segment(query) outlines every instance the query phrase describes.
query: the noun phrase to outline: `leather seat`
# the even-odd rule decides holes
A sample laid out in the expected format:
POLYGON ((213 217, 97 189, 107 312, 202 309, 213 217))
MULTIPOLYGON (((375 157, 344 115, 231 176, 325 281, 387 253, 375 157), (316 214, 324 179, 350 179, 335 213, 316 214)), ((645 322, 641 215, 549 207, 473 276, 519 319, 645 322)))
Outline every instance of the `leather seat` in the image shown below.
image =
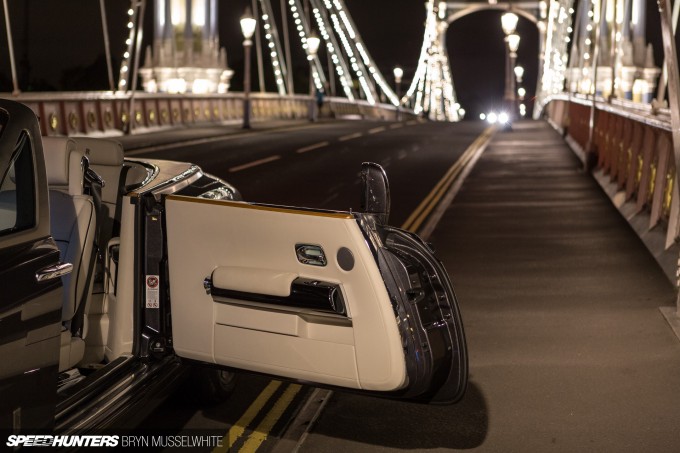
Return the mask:
POLYGON ((51 227, 52 235, 60 250, 61 261, 74 264, 72 273, 62 278, 64 290, 62 302, 62 332, 59 370, 63 371, 72 367, 82 360, 85 348, 83 338, 86 334, 87 325, 84 320, 82 331, 72 334, 71 325, 81 303, 87 303, 92 285, 92 278, 88 283, 96 224, 95 206, 91 197, 83 192, 84 180, 82 160, 84 153, 76 148, 76 143, 73 139, 58 137, 43 137, 43 143, 49 188, 51 227))
MULTIPOLYGON (((111 139, 80 137, 75 137, 76 147, 88 157, 91 169, 95 171, 105 182, 102 192, 102 205, 100 209, 99 243, 103 249, 101 253, 106 255, 105 263, 109 263, 109 242, 119 243, 117 237, 120 233, 121 186, 124 187, 127 170, 124 165, 124 154, 122 146, 119 142, 111 139)), ((109 328, 109 304, 116 299, 108 293, 105 282, 97 282, 90 300, 84 311, 87 323, 87 335, 83 337, 85 341, 84 364, 96 364, 104 360, 109 328)))
POLYGON ((103 223, 99 227, 100 234, 99 243, 106 245, 111 237, 119 235, 115 223, 121 219, 116 219, 116 209, 120 196, 120 187, 125 184, 124 179, 126 175, 124 168, 124 152, 121 143, 115 140, 101 138, 77 137, 74 138, 77 149, 81 151, 88 157, 91 169, 95 171, 105 182, 102 192, 102 212, 99 220, 103 223))

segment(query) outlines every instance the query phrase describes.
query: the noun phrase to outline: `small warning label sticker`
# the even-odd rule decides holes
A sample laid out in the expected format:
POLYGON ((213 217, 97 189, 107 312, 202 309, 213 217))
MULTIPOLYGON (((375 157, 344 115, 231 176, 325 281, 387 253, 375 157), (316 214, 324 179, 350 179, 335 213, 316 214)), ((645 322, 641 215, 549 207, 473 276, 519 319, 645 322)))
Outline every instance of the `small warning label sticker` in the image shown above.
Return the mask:
POLYGON ((158 309, 160 305, 159 300, 159 284, 160 280, 158 275, 146 275, 146 308, 158 309))

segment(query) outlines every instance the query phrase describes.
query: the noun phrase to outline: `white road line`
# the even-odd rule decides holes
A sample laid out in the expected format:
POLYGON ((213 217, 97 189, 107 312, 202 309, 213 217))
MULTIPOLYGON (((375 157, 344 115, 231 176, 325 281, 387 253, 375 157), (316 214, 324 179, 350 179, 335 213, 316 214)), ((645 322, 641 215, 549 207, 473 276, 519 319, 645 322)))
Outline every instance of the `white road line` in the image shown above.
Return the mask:
POLYGON ((340 137, 338 140, 341 142, 353 139, 358 138, 362 136, 362 132, 358 132, 350 135, 340 137))
POLYGON ((325 142, 322 142, 304 147, 297 150, 296 149, 296 153, 300 154, 311 151, 328 146, 330 142, 326 141, 323 141, 325 142))
POLYGON ((250 168, 270 162, 275 161, 281 159, 281 155, 275 155, 265 158, 261 159, 248 163, 239 166, 233 167, 228 170, 231 173, 236 172, 250 168))
POLYGON ((384 126, 380 127, 377 127, 369 130, 368 132, 369 134, 373 134, 382 132, 386 130, 386 127, 384 126))
POLYGON ((401 123, 396 123, 391 125, 390 124, 390 129, 397 129, 403 127, 403 124, 401 123))

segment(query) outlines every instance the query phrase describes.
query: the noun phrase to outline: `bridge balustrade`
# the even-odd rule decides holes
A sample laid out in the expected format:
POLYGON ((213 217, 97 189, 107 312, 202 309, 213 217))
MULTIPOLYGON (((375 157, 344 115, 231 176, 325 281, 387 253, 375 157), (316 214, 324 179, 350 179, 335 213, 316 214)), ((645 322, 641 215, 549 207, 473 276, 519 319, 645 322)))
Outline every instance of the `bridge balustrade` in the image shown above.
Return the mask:
POLYGON ((590 163, 596 176, 609 192, 616 206, 622 211, 656 257, 672 281, 675 277, 677 254, 669 253, 678 238, 678 216, 680 208, 673 151, 670 112, 666 109, 654 111, 649 106, 622 101, 591 100, 567 95, 552 96, 546 107, 545 113, 551 123, 563 133, 585 162, 590 163))
MULTIPOLYGON (((83 93, 25 93, 11 98, 29 105, 40 119, 41 130, 44 136, 96 135, 113 136, 131 132, 146 132, 181 126, 192 126, 241 122, 243 112, 243 95, 239 93, 215 95, 179 95, 136 93, 133 98, 128 94, 87 92, 83 93)), ((317 100, 308 96, 281 96, 269 93, 252 93, 251 98, 251 121, 258 121, 280 119, 291 120, 309 118, 309 103, 317 100)), ((370 104, 364 100, 350 101, 342 98, 326 97, 322 116, 341 117, 353 115, 368 119, 397 120, 397 111, 394 106, 385 104, 370 104)), ((411 110, 402 109, 401 114, 404 119, 415 116, 411 110)))

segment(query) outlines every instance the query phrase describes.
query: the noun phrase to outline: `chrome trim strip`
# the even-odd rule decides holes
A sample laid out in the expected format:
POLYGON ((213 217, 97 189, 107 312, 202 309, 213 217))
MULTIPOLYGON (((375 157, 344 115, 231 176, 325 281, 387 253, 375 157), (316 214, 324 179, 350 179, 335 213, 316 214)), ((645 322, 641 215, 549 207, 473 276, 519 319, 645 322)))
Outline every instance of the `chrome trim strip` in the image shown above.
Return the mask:
MULTIPOLYGON (((159 202, 162 194, 172 194, 190 185, 205 175, 198 166, 192 165, 189 169, 174 177, 142 191, 135 191, 132 195, 138 196, 144 193, 149 193, 153 194, 156 200, 159 202)), ((154 174, 149 178, 152 180, 156 178, 160 170, 154 165, 155 169, 154 174)), ((148 184, 146 179, 143 185, 148 184)))
POLYGON ((35 278, 37 282, 43 282, 55 279, 71 273, 73 269, 73 264, 60 262, 58 264, 41 269, 35 273, 35 278))
MULTIPOLYGON (((213 302, 261 310, 281 313, 298 315, 309 320, 319 319, 320 318, 326 321, 333 321, 331 324, 352 327, 352 318, 343 315, 301 308, 289 307, 284 308, 277 305, 258 302, 238 300, 217 296, 213 296, 213 302)), ((229 325, 220 323, 219 325, 229 325)))

